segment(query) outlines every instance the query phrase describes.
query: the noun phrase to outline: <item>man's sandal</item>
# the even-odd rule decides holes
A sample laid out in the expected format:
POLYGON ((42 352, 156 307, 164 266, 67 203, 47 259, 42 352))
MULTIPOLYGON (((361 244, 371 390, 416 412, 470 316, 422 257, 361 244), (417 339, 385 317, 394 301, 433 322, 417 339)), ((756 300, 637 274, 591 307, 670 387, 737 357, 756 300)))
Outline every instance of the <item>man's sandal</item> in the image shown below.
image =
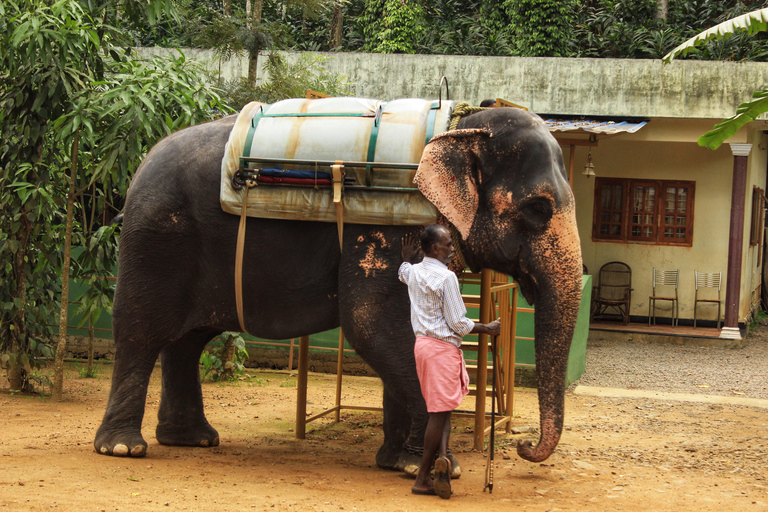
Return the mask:
POLYGON ((449 499, 451 495, 451 484, 450 480, 451 466, 450 461, 445 457, 440 457, 435 461, 434 470, 434 487, 435 493, 443 499, 449 499))

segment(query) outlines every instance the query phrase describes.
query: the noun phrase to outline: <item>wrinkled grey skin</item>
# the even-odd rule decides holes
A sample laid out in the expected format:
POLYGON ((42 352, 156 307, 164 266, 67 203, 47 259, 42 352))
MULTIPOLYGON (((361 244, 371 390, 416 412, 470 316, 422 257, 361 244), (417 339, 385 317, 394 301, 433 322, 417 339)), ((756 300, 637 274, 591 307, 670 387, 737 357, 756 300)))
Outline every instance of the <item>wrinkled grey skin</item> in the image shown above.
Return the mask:
MULTIPOLYGON (((113 321, 116 350, 112 387, 103 422, 93 443, 97 452, 110 455, 143 456, 148 448, 140 432, 149 377, 158 355, 162 365, 162 394, 156 434, 161 445, 217 446, 220 436, 205 418, 197 363, 205 343, 224 330, 239 330, 235 304, 234 267, 238 217, 222 211, 219 201, 220 164, 234 116, 177 132, 155 145, 135 176, 125 203, 113 321)), ((581 260, 572 199, 565 175, 560 148, 536 117, 515 109, 494 109, 463 119, 460 128, 480 128, 473 132, 444 136, 430 144, 433 160, 420 174, 421 188, 449 220, 463 227, 461 250, 472 269, 491 268, 514 275, 527 299, 536 303, 536 352, 541 412, 541 439, 537 446, 521 445, 518 452, 530 461, 543 460, 555 449, 562 428, 565 369, 580 296, 581 260), (468 192, 474 194, 475 212, 451 204, 468 192), (450 171, 457 179, 431 180, 450 171), (450 190, 458 183, 464 190, 450 190)), ((246 328, 254 335, 270 339, 284 339, 341 327, 353 348, 380 376, 384 385, 384 442, 375 458, 379 467, 397 469, 420 459, 404 450, 404 445, 422 446, 427 414, 416 376, 407 289, 396 277, 400 261, 400 241, 406 233, 419 233, 420 227, 345 225, 342 255, 334 224, 248 218, 243 283, 246 328)))

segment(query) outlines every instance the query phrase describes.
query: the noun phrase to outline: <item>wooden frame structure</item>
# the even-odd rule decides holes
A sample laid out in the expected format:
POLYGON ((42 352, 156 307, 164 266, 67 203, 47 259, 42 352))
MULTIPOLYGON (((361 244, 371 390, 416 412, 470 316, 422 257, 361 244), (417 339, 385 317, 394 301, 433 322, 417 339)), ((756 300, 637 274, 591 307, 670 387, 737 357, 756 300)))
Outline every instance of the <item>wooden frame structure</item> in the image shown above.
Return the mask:
MULTIPOLYGON (((506 275, 484 269, 479 276, 480 286, 480 295, 465 295, 465 304, 470 307, 480 307, 480 322, 485 323, 491 322, 495 318, 500 318, 502 325, 501 335, 497 338, 497 367, 490 366, 496 374, 497 390, 496 394, 498 415, 495 423, 496 427, 504 425, 509 433, 513 417, 514 395, 515 344, 517 301, 517 285, 510 282, 506 275)), ((295 435, 296 439, 306 439, 306 424, 334 412, 336 422, 340 422, 340 411, 345 410, 381 411, 382 407, 373 407, 342 404, 341 396, 343 373, 344 338, 340 329, 338 353, 335 406, 310 417, 306 417, 309 341, 309 336, 301 336, 299 344, 298 363, 297 402, 295 435)), ((466 351, 477 350, 476 383, 486 382, 485 392, 476 392, 475 412, 458 412, 475 416, 474 445, 475 450, 483 451, 484 437, 490 430, 491 426, 486 426, 486 397, 491 395, 488 386, 488 350, 490 338, 486 335, 478 335, 479 341, 475 343, 467 342, 461 348, 466 351)), ((467 281, 477 280, 478 274, 465 274, 467 281)))

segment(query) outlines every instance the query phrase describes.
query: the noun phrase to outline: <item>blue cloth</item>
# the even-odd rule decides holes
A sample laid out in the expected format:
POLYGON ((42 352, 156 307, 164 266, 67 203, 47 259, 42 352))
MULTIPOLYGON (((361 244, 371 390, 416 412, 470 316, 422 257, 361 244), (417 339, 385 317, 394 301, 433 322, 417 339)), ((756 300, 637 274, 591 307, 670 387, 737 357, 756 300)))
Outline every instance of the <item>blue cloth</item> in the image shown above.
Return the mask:
POLYGON ((327 172, 301 171, 297 170, 289 170, 273 168, 268 169, 261 169, 259 172, 261 176, 290 178, 303 179, 331 179, 331 174, 327 172))

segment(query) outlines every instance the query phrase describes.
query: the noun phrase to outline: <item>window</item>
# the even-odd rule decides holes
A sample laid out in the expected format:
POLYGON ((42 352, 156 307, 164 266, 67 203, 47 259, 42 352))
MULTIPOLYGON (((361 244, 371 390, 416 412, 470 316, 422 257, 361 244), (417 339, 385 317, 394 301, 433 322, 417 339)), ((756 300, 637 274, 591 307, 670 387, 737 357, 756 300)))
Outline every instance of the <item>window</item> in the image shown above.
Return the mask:
POLYGON ((694 183, 668 180, 641 180, 606 178, 597 178, 595 184, 595 200, 593 230, 593 239, 597 241, 616 241, 688 246, 692 245, 694 183))

